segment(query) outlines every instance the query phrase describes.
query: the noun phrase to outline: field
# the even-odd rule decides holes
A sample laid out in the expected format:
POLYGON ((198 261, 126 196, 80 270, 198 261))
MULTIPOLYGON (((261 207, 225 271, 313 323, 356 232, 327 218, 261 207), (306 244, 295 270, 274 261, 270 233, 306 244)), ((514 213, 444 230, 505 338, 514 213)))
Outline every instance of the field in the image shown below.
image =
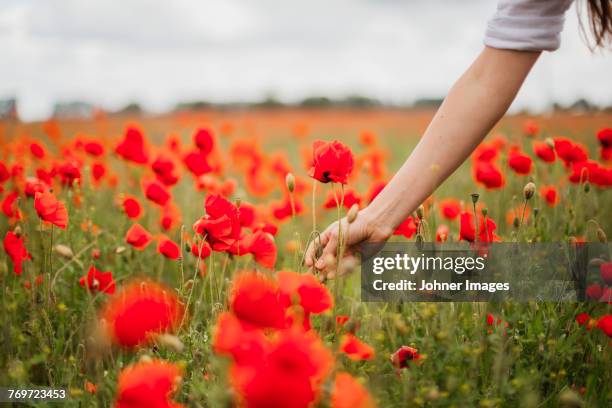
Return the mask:
MULTIPOLYGON (((600 281, 586 289, 592 303, 361 303, 358 268, 350 258, 336 269, 351 273, 322 283, 302 265, 303 252, 314 228, 321 231, 355 204, 362 209, 407 157, 434 113, 426 110, 269 110, 189 112, 147 117, 104 116, 88 120, 53 120, 41 123, 0 122, 0 233, 4 246, 0 256, 2 330, 0 334, 0 385, 18 388, 47 387, 65 389, 69 397, 62 407, 223 407, 390 407, 395 406, 480 407, 608 407, 612 402, 611 259, 603 259, 600 281), (354 155, 354 165, 345 187, 309 178, 315 140, 343 142, 354 155)), ((541 116, 507 116, 460 169, 445 182, 392 240, 471 241, 477 231, 483 241, 560 242, 606 242, 612 231, 612 114, 578 114, 567 112, 541 116), (493 230, 469 231, 474 208, 493 230), (533 196, 525 197, 524 187, 534 182, 533 196)), ((58 406, 53 402, 39 401, 29 406, 58 406)))

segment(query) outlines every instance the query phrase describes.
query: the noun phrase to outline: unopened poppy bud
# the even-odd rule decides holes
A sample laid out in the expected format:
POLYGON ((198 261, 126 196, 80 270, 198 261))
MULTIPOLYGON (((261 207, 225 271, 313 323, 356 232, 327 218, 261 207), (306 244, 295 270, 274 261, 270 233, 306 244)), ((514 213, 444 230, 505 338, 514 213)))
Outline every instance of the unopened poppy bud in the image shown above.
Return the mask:
POLYGON ((421 205, 417 208, 416 212, 417 216, 419 219, 423 219, 424 215, 424 207, 425 206, 421 205))
POLYGON ((347 220, 349 224, 353 223, 356 219, 357 218, 359 209, 358 204, 353 204, 349 210, 347 214, 347 220))
POLYGON ((481 212, 484 217, 487 217, 488 213, 488 209, 485 207, 483 208, 482 208, 481 212))
POLYGON ((22 230, 20 226, 16 226, 14 230, 13 231, 16 236, 19 237, 21 236, 22 230))
POLYGON ((184 345, 180 339, 176 336, 171 334, 164 333, 157 336, 156 340, 158 344, 164 348, 180 353, 184 349, 184 345))
POLYGON ((239 208, 240 208, 241 204, 241 199, 242 198, 238 197, 235 202, 236 203, 236 207, 239 208))
POLYGON ((589 193, 590 189, 590 184, 587 180, 584 185, 584 191, 585 193, 589 193))
POLYGON ((476 204, 478 202, 479 198, 479 194, 477 193, 472 193, 471 196, 473 204, 476 204))
POLYGON ((526 200, 530 200, 533 196, 535 194, 536 188, 535 184, 532 182, 528 182, 524 187, 523 191, 523 195, 525 199, 526 200))
POLYGON ((291 173, 287 173, 285 181, 286 181, 286 185, 289 192, 293 192, 295 188, 295 178, 293 174, 291 173))
POLYGON ((554 149, 554 142, 552 138, 549 137, 545 139, 545 141, 546 145, 552 149, 554 149))
POLYGON ((599 228, 598 228, 596 232, 598 240, 602 243, 606 243, 607 241, 607 237, 603 229, 599 228))
POLYGON ((536 206, 533 210, 534 212, 534 216, 536 219, 539 214, 540 210, 538 207, 537 207, 536 206))
POLYGON ((519 218, 515 216, 513 220, 513 226, 516 228, 518 228, 520 224, 519 218))
POLYGON ((123 253, 126 249, 126 247, 124 246, 120 246, 116 248, 115 251, 116 254, 120 254, 123 253))
POLYGON ((139 361, 144 363, 148 363, 153 361, 152 359, 149 355, 145 354, 144 354, 140 357, 139 361))
POLYGON ((74 257, 74 254, 70 247, 60 244, 58 244, 54 246, 54 251, 61 256, 70 259, 74 257))

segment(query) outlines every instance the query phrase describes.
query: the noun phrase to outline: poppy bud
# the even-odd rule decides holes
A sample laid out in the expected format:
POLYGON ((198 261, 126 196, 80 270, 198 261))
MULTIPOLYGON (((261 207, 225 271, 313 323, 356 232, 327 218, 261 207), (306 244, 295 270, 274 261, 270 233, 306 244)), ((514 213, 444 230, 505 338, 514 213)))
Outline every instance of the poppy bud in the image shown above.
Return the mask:
POLYGON ((540 209, 538 207, 534 207, 533 212, 534 210, 534 217, 537 217, 539 215, 540 209))
POLYGON ((347 220, 349 224, 353 223, 356 219, 358 215, 359 208, 358 204, 353 204, 349 210, 347 214, 347 220))
POLYGON ((602 243, 606 243, 607 241, 607 237, 603 229, 599 228, 598 228, 596 232, 598 240, 602 243))
POLYGON ((552 138, 549 137, 545 139, 545 141, 546 145, 552 149, 555 147, 554 142, 552 138))
POLYGON ((478 202, 479 198, 479 194, 477 193, 472 193, 471 196, 473 205, 474 204, 476 204, 478 202))
POLYGON ((484 217, 487 217, 488 213, 488 209, 485 207, 483 208, 482 208, 481 212, 484 217))
POLYGON ((184 349, 184 345, 180 339, 176 336, 171 334, 164 333, 157 336, 156 339, 158 344, 164 348, 180 353, 184 349))
POLYGON ((70 247, 61 244, 57 244, 54 248, 54 251, 59 254, 59 255, 68 259, 74 258, 74 254, 70 247))
POLYGON ((417 208, 416 213, 417 217, 422 220, 424 216, 424 207, 425 206, 421 205, 417 208))
POLYGON ((519 218, 515 216, 513 220, 513 226, 516 228, 518 228, 520 224, 519 218))
POLYGON ((152 360, 152 359, 149 355, 145 354, 144 354, 140 357, 139 361, 145 363, 151 362, 152 360))
POLYGON ((20 226, 16 226, 13 232, 17 237, 20 237, 22 232, 21 228, 20 226))
POLYGON ((235 203, 237 208, 239 209, 241 204, 241 198, 239 197, 237 198, 235 203))
POLYGON ((123 253, 126 249, 126 247, 124 246, 120 246, 116 248, 115 251, 116 254, 120 254, 123 253))
POLYGON ((289 192, 293 192, 295 188, 295 178, 293 174, 291 173, 287 173, 285 181, 286 181, 286 185, 289 192))
POLYGON ((528 182, 524 187, 523 191, 523 195, 525 199, 526 200, 530 200, 533 196, 535 194, 536 188, 535 184, 532 182, 528 182))
POLYGON ((584 185, 584 191, 585 193, 589 193, 590 189, 590 184, 587 180, 584 185))

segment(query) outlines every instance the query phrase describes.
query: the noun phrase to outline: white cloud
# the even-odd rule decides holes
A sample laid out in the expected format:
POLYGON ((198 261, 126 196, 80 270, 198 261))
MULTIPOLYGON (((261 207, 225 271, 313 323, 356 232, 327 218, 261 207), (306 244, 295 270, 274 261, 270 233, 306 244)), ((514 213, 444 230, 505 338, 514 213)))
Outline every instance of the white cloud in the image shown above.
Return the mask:
MULTIPOLYGON (((456 2, 447 0, 420 2, 404 0, 313 0, 300 2, 272 0, 232 0, 216 1, 190 0, 106 0, 4 0, 0 5, 0 47, 3 61, 0 65, 0 96, 17 95, 21 114, 26 120, 48 116, 56 100, 87 100, 113 109, 134 100, 151 109, 164 110, 181 100, 200 99, 222 101, 259 99, 270 92, 293 101, 311 94, 341 95, 357 92, 393 102, 406 102, 422 96, 443 95, 480 50, 486 21, 493 12, 496 3, 484 0, 456 2)), ((611 55, 592 56, 579 37, 575 10, 568 11, 561 50, 543 56, 517 98, 514 107, 542 107, 554 100, 568 102, 583 96, 600 103, 612 103, 612 91, 608 76, 612 69, 611 55)))

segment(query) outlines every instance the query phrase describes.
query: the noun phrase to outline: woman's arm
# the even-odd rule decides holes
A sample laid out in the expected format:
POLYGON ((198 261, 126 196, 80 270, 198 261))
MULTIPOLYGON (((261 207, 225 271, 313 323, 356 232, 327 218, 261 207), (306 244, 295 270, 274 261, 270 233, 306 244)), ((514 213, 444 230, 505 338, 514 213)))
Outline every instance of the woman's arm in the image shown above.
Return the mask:
MULTIPOLYGON (((386 186, 370 205, 361 211, 347 233, 347 245, 349 250, 362 242, 382 242, 389 238, 397 227, 467 158, 508 109, 529 72, 541 52, 504 50, 486 47, 475 61, 453 86, 419 142, 406 161, 386 186)), ((336 252, 338 227, 336 222, 326 229, 321 236, 321 242, 324 247, 323 256, 315 266, 318 270, 325 267, 324 257, 335 256, 336 252)), ((314 249, 311 244, 305 257, 307 266, 312 266, 314 249)))

